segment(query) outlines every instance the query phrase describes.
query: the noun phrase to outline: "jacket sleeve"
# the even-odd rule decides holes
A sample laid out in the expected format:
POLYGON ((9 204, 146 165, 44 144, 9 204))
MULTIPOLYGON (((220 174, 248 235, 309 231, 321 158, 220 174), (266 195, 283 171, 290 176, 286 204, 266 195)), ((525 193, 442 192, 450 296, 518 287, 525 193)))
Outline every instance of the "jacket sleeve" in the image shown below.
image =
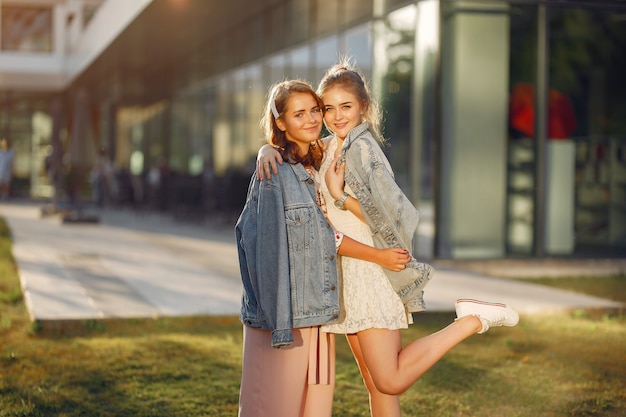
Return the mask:
MULTIPOLYGON (((353 167, 346 166, 346 181, 357 195, 365 217, 372 231, 374 243, 378 247, 401 247, 412 252, 412 242, 418 220, 418 212, 396 183, 387 160, 377 143, 371 137, 371 140, 359 140, 358 146, 350 147, 348 155, 353 167), (367 156, 367 160, 360 159, 367 156)), ((432 277, 433 269, 430 265, 417 261, 413 256, 406 269, 396 272, 384 270, 392 286, 403 302, 408 312, 416 312, 425 310, 425 304, 423 298, 423 289, 432 277)))
POLYGON ((259 240, 257 244, 256 261, 258 276, 260 304, 265 319, 272 332, 272 346, 277 348, 293 344, 290 273, 287 232, 283 197, 280 180, 280 173, 262 182, 259 190, 257 236, 259 240))
POLYGON ((359 176, 364 179, 371 196, 371 201, 381 215, 385 217, 384 223, 391 227, 400 245, 405 249, 412 251, 412 241, 417 228, 419 217, 418 211, 396 182, 390 165, 380 146, 372 139, 367 140, 357 140, 351 152, 357 152, 361 155, 369 155, 370 161, 361 161, 361 166, 356 169, 360 172, 359 176))

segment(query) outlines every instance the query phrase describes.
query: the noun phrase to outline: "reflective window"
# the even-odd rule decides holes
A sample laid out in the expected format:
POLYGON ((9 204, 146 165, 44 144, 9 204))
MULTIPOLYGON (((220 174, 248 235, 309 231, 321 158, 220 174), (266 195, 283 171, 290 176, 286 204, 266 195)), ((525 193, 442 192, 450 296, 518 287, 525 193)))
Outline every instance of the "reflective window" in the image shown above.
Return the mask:
POLYGON ((439 2, 436 0, 420 1, 417 6, 417 26, 415 46, 415 80, 414 113, 415 151, 420 161, 419 166, 412 165, 411 181, 417 182, 412 184, 413 196, 419 194, 420 201, 432 201, 434 194, 434 178, 435 160, 434 152, 436 137, 435 123, 437 115, 437 80, 439 45, 439 2))
POLYGON ((335 64, 338 59, 338 55, 339 45, 337 36, 334 36, 321 40, 314 44, 315 60, 314 64, 315 70, 314 83, 318 83, 328 68, 335 64))
MULTIPOLYGON (((166 145, 169 150, 169 159, 168 157, 169 168, 177 172, 187 172, 189 157, 192 131, 193 109, 193 96, 186 95, 174 101, 172 108, 172 136, 166 145)), ((161 159, 161 155, 157 155, 156 158, 157 163, 161 159)))
POLYGON ((226 75, 215 79, 215 85, 217 86, 216 107, 216 115, 214 127, 213 126, 215 172, 219 175, 224 173, 232 164, 231 145, 233 138, 233 128, 231 107, 232 97, 232 77, 226 75))
POLYGON ((308 45, 296 49, 290 52, 289 57, 291 65, 289 74, 287 74, 288 78, 296 78, 306 80, 311 82, 310 77, 310 60, 311 50, 308 45))
POLYGON ((623 204, 626 199, 626 188, 618 184, 626 183, 626 164, 624 160, 624 147, 626 143, 626 84, 623 75, 626 71, 626 59, 623 52, 626 39, 626 28, 618 13, 595 8, 553 7, 549 8, 549 57, 538 57, 538 27, 541 23, 535 6, 516 6, 511 14, 511 46, 510 71, 507 237, 507 253, 532 254, 536 244, 541 246, 540 251, 549 255, 579 254, 585 256, 601 253, 605 256, 622 253, 626 245, 626 211, 623 204), (545 60, 549 70, 548 80, 545 148, 538 148, 535 129, 537 73, 537 59, 545 60), (539 232, 544 235, 540 242, 535 239, 535 191, 539 184, 545 191, 545 209, 541 214, 544 226, 539 232), (543 178, 535 178, 538 152, 542 152, 547 164, 543 178))
POLYGON ((246 78, 246 68, 234 71, 232 81, 233 106, 232 123, 234 130, 231 144, 232 148, 232 160, 236 167, 244 164, 247 157, 247 148, 246 144, 247 136, 247 132, 246 128, 248 111, 245 88, 246 78))
POLYGON ((246 137, 248 158, 255 156, 261 143, 261 134, 259 126, 259 122, 262 115, 262 110, 265 104, 265 100, 266 88, 263 82, 263 74, 261 65, 258 64, 248 67, 244 86, 247 105, 247 124, 245 133, 246 137))
POLYGON ((28 7, 2 6, 1 11, 1 40, 2 50, 7 51, 34 52, 52 52, 53 47, 52 26, 52 9, 49 7, 28 7))
POLYGON ((386 63, 386 67, 381 68, 382 78, 379 82, 380 100, 384 111, 383 134, 389 141, 390 146, 387 150, 390 161, 394 169, 397 182, 407 193, 409 182, 409 165, 414 157, 410 150, 412 100, 413 54, 416 11, 415 6, 408 6, 390 13, 384 21, 384 33, 379 41, 384 42, 384 46, 376 51, 385 53, 384 57, 375 57, 386 63))
POLYGON ((268 80, 268 86, 275 83, 282 81, 285 77, 287 64, 285 55, 281 54, 270 58, 266 61, 266 69, 268 80))
POLYGON ((594 9, 555 7, 550 12, 550 87, 548 99, 548 152, 546 156, 550 176, 547 180, 548 208, 546 225, 547 253, 597 253, 623 255, 626 251, 626 101, 626 57, 624 53, 626 42, 626 26, 623 13, 594 9), (560 197, 551 199, 550 191, 560 197))
POLYGON ((511 51, 517 52, 510 54, 510 83, 509 138, 507 160, 507 175, 508 179, 506 244, 508 253, 524 254, 528 255, 532 253, 534 236, 534 208, 535 173, 536 169, 535 162, 534 119, 531 123, 532 129, 521 126, 529 122, 522 122, 521 112, 527 112, 529 108, 523 109, 517 107, 516 101, 520 99, 520 92, 530 93, 534 95, 537 70, 537 6, 513 6, 510 22, 510 35, 511 51))
POLYGON ((372 54, 373 42, 372 38, 371 25, 367 23, 351 29, 345 32, 344 39, 344 53, 348 56, 355 60, 359 68, 368 80, 371 78, 372 72, 372 54))

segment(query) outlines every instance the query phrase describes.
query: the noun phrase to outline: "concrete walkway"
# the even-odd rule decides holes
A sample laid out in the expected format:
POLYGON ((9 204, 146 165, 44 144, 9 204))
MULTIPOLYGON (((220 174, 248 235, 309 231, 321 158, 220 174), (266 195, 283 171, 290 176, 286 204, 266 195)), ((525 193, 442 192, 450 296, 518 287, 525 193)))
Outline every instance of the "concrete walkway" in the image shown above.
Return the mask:
MULTIPOLYGON (((126 210, 100 210, 98 223, 63 223, 59 215, 42 216, 42 205, 30 202, 11 201, 0 203, 0 215, 7 220, 14 240, 13 249, 31 318, 38 321, 58 320, 203 315, 238 315, 241 290, 233 226, 221 224, 215 220, 189 223, 173 220, 170 216, 126 210)), ((492 276, 487 266, 470 268, 469 264, 441 262, 433 280, 426 289, 425 296, 429 311, 453 311, 456 298, 471 298, 508 303, 524 315, 577 308, 621 308, 620 303, 492 276)), ((626 261, 622 259, 611 263, 614 272, 626 269, 626 261)), ((547 275, 554 275, 554 265, 543 263, 547 275)), ((505 272, 507 264, 498 261, 498 268, 505 272)))

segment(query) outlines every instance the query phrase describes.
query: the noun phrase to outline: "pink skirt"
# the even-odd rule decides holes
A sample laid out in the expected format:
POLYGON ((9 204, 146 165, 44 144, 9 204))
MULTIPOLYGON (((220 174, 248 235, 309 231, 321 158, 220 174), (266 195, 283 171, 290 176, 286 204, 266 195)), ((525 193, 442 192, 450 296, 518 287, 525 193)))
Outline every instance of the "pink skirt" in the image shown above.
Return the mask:
POLYGON ((271 332, 244 326, 243 362, 239 404, 239 417, 331 417, 332 411, 333 394, 335 385, 335 335, 321 332, 319 327, 293 329, 294 343, 288 347, 277 349, 271 347, 271 332))

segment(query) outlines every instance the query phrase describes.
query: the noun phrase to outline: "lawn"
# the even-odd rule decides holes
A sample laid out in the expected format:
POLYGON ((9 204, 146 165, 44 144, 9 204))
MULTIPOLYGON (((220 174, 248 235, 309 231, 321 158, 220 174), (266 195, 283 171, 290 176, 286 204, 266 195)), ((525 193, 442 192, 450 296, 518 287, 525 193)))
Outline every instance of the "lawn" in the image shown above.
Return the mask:
MULTIPOLYGON (((5 223, 0 221, 0 416, 109 416, 113 417, 174 416, 236 416, 242 343, 241 325, 236 317, 194 317, 127 320, 79 321, 56 327, 39 326, 30 322, 21 295, 18 278, 10 250, 10 236, 5 223)), ((540 316, 523 316, 519 327, 498 329, 471 338, 455 348, 401 397, 404 416, 559 417, 626 416, 626 349, 626 321, 622 312, 575 312, 540 316)), ((338 365, 334 415, 339 417, 368 416, 367 396, 345 340, 338 337, 338 365)), ((596 294, 610 294, 612 298, 626 302, 626 277, 605 278, 595 278, 549 280, 541 283, 596 294)), ((451 314, 424 313, 415 316, 416 324, 403 333, 403 340, 408 341, 440 329, 454 319, 451 314)))

